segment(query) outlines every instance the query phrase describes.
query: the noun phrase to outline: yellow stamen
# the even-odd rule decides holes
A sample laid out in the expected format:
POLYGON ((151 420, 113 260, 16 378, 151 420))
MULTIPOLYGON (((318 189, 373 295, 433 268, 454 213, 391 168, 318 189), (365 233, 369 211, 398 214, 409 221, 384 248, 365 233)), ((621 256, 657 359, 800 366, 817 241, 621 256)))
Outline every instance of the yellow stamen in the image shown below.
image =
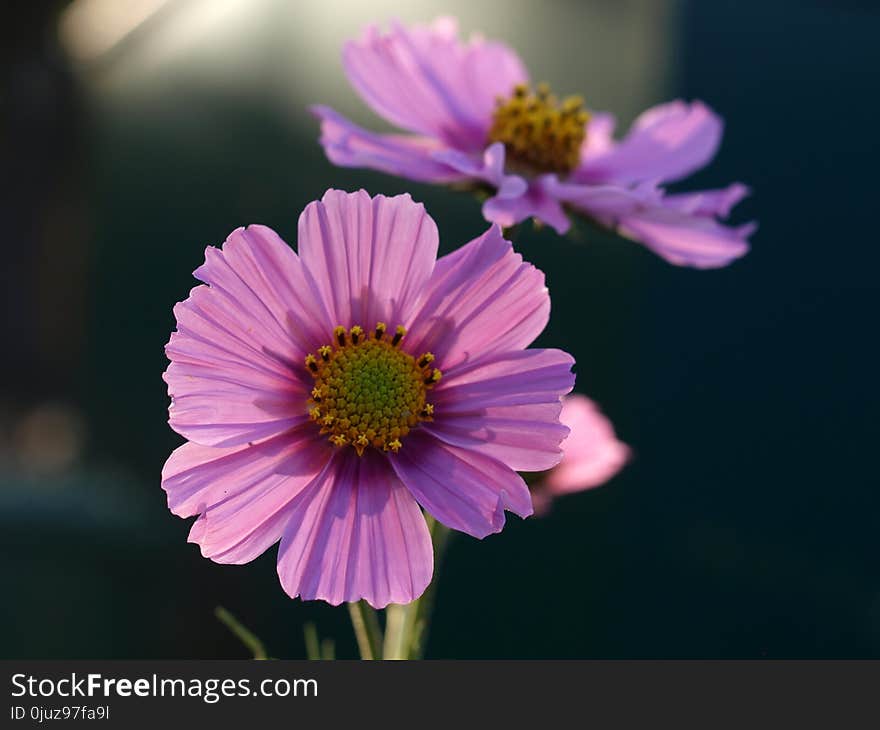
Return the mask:
POLYGON ((365 449, 370 443, 370 440, 365 434, 361 433, 353 444, 359 456, 362 456, 365 449))
POLYGON ((427 367, 435 360, 433 353, 425 353, 417 359, 399 348, 407 330, 398 325, 391 340, 385 338, 386 324, 379 322, 374 329, 374 338, 366 337, 363 329, 356 324, 347 331, 341 326, 335 328, 333 334, 336 348, 325 345, 317 350, 320 359, 309 353, 305 362, 315 378, 315 385, 311 393, 309 414, 334 446, 352 445, 359 457, 369 447, 396 453, 403 445, 403 440, 420 422, 433 420, 434 406, 426 402, 426 394, 441 377, 440 370, 427 367))
POLYGON ((489 134, 489 142, 504 142, 512 169, 531 175, 548 172, 564 174, 571 172, 580 163, 580 150, 585 137, 589 114, 583 109, 583 100, 576 96, 567 97, 560 104, 546 84, 539 84, 533 95, 526 85, 516 86, 510 98, 499 98, 497 104, 489 134))
POLYGON ((441 380, 442 374, 440 370, 434 369, 430 375, 426 376, 424 381, 426 385, 431 385, 435 384, 441 380))

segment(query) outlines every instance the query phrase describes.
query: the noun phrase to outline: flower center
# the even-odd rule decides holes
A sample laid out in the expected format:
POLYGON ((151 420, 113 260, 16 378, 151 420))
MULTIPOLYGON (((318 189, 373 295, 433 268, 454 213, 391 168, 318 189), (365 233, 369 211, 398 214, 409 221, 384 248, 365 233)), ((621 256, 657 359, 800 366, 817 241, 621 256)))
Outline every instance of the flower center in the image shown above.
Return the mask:
POLYGON ((309 402, 309 414, 335 447, 353 446, 360 457, 368 446, 396 453, 402 446, 402 439, 420 422, 433 420, 434 405, 426 402, 427 391, 441 379, 441 371, 430 367, 434 354, 426 353, 417 359, 398 348, 407 330, 399 325, 393 335, 386 335, 386 324, 379 322, 372 333, 367 334, 360 326, 354 326, 347 332, 343 326, 335 327, 333 344, 319 347, 316 354, 308 354, 304 363, 316 381, 309 402))
POLYGON ((546 84, 539 84, 534 94, 524 83, 516 86, 510 99, 499 97, 489 134, 489 142, 504 142, 512 170, 530 174, 553 172, 563 174, 571 172, 579 163, 581 146, 585 137, 585 127, 590 115, 583 109, 583 100, 576 96, 566 97, 560 105, 546 84))

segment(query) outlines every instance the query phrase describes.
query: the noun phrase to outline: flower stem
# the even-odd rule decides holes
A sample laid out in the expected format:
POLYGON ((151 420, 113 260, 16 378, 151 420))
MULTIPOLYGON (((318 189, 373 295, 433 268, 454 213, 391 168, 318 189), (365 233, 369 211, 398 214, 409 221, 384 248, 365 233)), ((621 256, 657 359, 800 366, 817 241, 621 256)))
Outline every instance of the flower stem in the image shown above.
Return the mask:
POLYGON ((387 659, 418 659, 423 657, 435 592, 436 578, 450 534, 449 529, 435 520, 430 515, 426 515, 426 520, 432 539, 434 550, 434 565, 435 579, 429 585, 421 597, 406 605, 390 604, 386 610, 386 627, 383 657, 387 659))
POLYGON ((217 606, 214 613, 217 619, 227 627, 252 653, 255 660, 264 660, 268 659, 268 655, 262 642, 256 635, 240 623, 228 610, 221 606, 217 606))
POLYGON ((347 603, 361 658, 365 660, 381 659, 383 638, 376 613, 363 599, 357 602, 347 603))
POLYGON ((329 638, 325 638, 321 643, 320 658, 324 660, 335 660, 335 642, 329 638))
POLYGON ((423 657, 427 641, 428 628, 433 610, 436 588, 436 577, 439 576, 440 570, 451 533, 450 529, 428 515, 427 520, 434 548, 434 571, 435 579, 429 585, 419 601, 416 614, 410 657, 418 660, 423 657))
POLYGON ((309 660, 320 660, 322 656, 319 639, 316 627, 313 622, 306 622, 303 627, 304 638, 307 658, 309 660))
POLYGON ((385 659, 401 660, 410 658, 411 647, 418 607, 421 599, 417 599, 409 604, 390 604, 386 609, 386 628, 383 655, 385 659))

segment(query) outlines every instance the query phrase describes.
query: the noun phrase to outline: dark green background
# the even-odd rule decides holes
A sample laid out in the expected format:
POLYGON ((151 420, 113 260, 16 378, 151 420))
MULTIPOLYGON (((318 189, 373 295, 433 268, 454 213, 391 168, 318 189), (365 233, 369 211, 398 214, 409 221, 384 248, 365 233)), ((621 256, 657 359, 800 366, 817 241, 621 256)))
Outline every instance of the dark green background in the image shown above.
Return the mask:
MULTIPOLYGON (((673 71, 655 98, 704 98, 724 116, 728 127, 719 158, 684 187, 712 187, 743 179, 756 190, 735 215, 762 223, 749 256, 726 269, 703 272, 673 267, 632 243, 590 232, 578 243, 525 229, 516 246, 546 272, 553 301, 552 320, 538 344, 564 347, 577 357, 578 389, 599 401, 636 456, 608 486, 563 500, 547 519, 511 520, 503 533, 481 542, 462 536, 452 546, 441 573, 436 616, 428 647, 429 657, 874 657, 880 655, 880 494, 875 470, 877 443, 877 142, 880 12, 873 2, 680 2, 674 16, 673 71)), ((445 191, 367 172, 335 169, 325 160, 303 108, 282 111, 256 82, 251 94, 230 93, 223 85, 168 84, 109 110, 86 91, 54 35, 60 3, 25 3, 2 23, 3 349, 0 389, 0 632, 4 657, 239 657, 246 653, 211 616, 222 603, 258 633, 276 656, 302 657, 301 625, 310 619, 350 657, 355 651, 345 610, 288 600, 275 577, 275 549, 245 567, 214 565, 185 542, 188 524, 167 512, 158 478, 165 457, 181 441, 166 425, 163 347, 173 326, 171 305, 186 296, 205 244, 218 244, 237 225, 262 221, 293 243, 299 211, 329 186, 389 193, 411 191, 438 221, 445 252, 484 230, 476 201, 445 191), (21 423, 45 403, 59 403, 81 421, 82 449, 71 463, 55 471, 21 460, 21 423)), ((572 68, 614 66, 615 58, 594 58, 589 47, 556 47, 549 37, 546 53, 565 53, 572 68)), ((540 3, 540 13, 562 18, 610 3, 540 3)))

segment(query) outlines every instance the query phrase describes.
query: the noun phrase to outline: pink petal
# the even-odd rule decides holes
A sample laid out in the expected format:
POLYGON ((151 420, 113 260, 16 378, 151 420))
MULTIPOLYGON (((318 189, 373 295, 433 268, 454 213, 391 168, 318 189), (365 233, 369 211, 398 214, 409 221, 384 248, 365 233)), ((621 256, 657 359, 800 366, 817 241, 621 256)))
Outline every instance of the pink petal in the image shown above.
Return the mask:
POLYGON ((329 189, 320 202, 311 202, 299 217, 298 238, 300 257, 317 283, 318 296, 333 323, 323 336, 325 341, 332 333, 332 327, 337 325, 350 326, 359 324, 368 330, 381 320, 391 328, 408 320, 433 271, 438 245, 438 231, 433 219, 426 213, 423 205, 414 203, 408 194, 389 198, 380 195, 372 198, 363 190, 352 194, 329 189))
POLYGON ((187 443, 175 450, 165 464, 162 474, 162 487, 167 493, 169 510, 182 517, 200 514, 190 533, 190 541, 200 545, 202 555, 220 563, 247 563, 279 540, 290 515, 289 505, 294 496, 309 484, 321 470, 332 452, 323 441, 318 442, 310 425, 289 431, 259 444, 222 448, 187 443))
POLYGON ((573 357, 559 350, 530 349, 505 354, 484 360, 475 366, 459 368, 443 379, 430 398, 435 405, 435 421, 421 427, 448 444, 467 448, 495 458, 513 469, 523 471, 544 471, 556 465, 562 457, 560 443, 569 430, 559 422, 561 396, 570 391, 574 383, 573 357))
POLYGON ((548 320, 550 303, 542 272, 523 261, 494 225, 486 233, 438 261, 433 274, 426 286, 422 303, 412 322, 406 343, 411 352, 432 351, 438 358, 436 366, 446 371, 462 363, 484 358, 496 352, 521 349, 528 346, 544 328, 548 320))
POLYGON ((587 212, 593 217, 606 225, 612 226, 614 222, 622 216, 632 214, 648 207, 660 204, 663 192, 653 183, 644 183, 630 188, 614 184, 601 184, 597 185, 577 183, 561 182, 553 176, 548 176, 544 186, 548 194, 574 208, 587 212))
POLYGON ((665 205, 692 215, 715 216, 721 218, 726 218, 734 206, 749 194, 750 190, 747 186, 740 183, 734 183, 725 188, 713 190, 706 190, 668 195, 664 199, 665 205))
POLYGON ((374 133, 356 125, 330 108, 323 106, 314 106, 311 110, 321 121, 321 143, 330 162, 343 167, 364 167, 378 170, 409 179, 428 182, 445 183, 464 180, 466 176, 450 165, 444 164, 436 153, 445 152, 446 148, 432 138, 374 133))
POLYGON ((517 197, 497 195, 488 199, 483 205, 483 214, 486 219, 501 226, 510 227, 530 218, 534 218, 552 227, 561 235, 565 234, 570 227, 570 220, 556 198, 545 187, 552 176, 541 176, 530 181, 526 192, 517 197))
POLYGON ((528 489, 521 477, 513 470, 492 458, 473 451, 443 443, 422 431, 415 431, 408 436, 403 449, 389 458, 397 474, 419 503, 438 520, 449 527, 479 538, 501 531, 505 522, 504 509, 510 510, 522 517, 532 514, 532 504, 528 489))
POLYGON ((547 475, 543 483, 549 493, 557 495, 593 488, 605 483, 621 469, 630 456, 629 448, 616 438, 611 422, 605 417, 594 402, 582 395, 572 394, 563 399, 561 420, 571 431, 562 444, 564 455, 562 462, 547 475))
POLYGON ((721 141, 723 126, 721 119, 702 102, 696 101, 690 104, 679 100, 651 108, 638 117, 628 134, 621 142, 583 160, 581 166, 571 177, 573 182, 599 183, 603 182, 632 183, 648 180, 659 182, 672 182, 683 178, 706 165, 713 157, 721 141))
POLYGON ((504 198, 516 198, 526 193, 528 186, 525 180, 518 175, 505 175, 505 148, 503 143, 497 142, 488 147, 480 157, 455 150, 445 150, 434 153, 433 158, 442 162, 455 169, 468 179, 484 182, 497 189, 497 196, 504 198))
POLYGON ((378 114, 401 128, 436 138, 451 146, 467 151, 481 149, 487 136, 496 97, 509 95, 516 84, 526 81, 528 76, 516 54, 504 45, 475 38, 465 44, 459 41, 455 20, 443 18, 428 26, 419 25, 407 28, 395 23, 387 34, 383 34, 373 26, 367 28, 361 39, 346 44, 343 56, 346 73, 351 83, 361 96, 378 114))
POLYGON ((621 234, 647 246, 671 263, 706 268, 724 266, 750 250, 746 239, 754 230, 754 226, 729 227, 717 222, 712 216, 727 215, 731 207, 749 191, 742 184, 734 184, 724 189, 664 196, 663 191, 650 182, 630 188, 608 184, 602 185, 578 184, 548 181, 547 189, 561 200, 605 226, 616 230, 621 234))
POLYGON ((642 243, 672 264, 692 266, 698 268, 715 268, 724 266, 748 253, 749 245, 747 239, 757 228, 756 224, 751 223, 736 227, 722 225, 710 217, 689 215, 673 208, 659 207, 629 216, 625 216, 619 221, 617 229, 620 234, 642 243))
POLYGON ((585 136, 581 151, 581 163, 586 164, 609 151, 616 143, 613 138, 616 121, 612 114, 605 112, 590 112, 590 117, 585 132, 585 136))
POLYGON ((232 446, 269 437, 304 421, 306 383, 303 379, 302 356, 313 347, 314 336, 327 330, 322 310, 314 304, 313 283, 295 253, 271 230, 258 225, 233 231, 221 249, 207 248, 205 262, 194 274, 210 285, 193 288, 189 298, 175 307, 177 327, 165 349, 171 363, 164 375, 172 401, 169 420, 170 426, 190 440, 210 446, 232 446))
POLYGON ((396 477, 383 455, 368 450, 360 459, 351 452, 338 451, 328 467, 308 488, 297 495, 291 506, 291 515, 279 548, 278 571, 283 588, 292 597, 299 596, 305 600, 320 599, 335 605, 365 599, 374 607, 381 608, 390 603, 408 603, 420 596, 430 581, 433 570, 433 555, 431 541, 423 515, 412 496, 396 477))

